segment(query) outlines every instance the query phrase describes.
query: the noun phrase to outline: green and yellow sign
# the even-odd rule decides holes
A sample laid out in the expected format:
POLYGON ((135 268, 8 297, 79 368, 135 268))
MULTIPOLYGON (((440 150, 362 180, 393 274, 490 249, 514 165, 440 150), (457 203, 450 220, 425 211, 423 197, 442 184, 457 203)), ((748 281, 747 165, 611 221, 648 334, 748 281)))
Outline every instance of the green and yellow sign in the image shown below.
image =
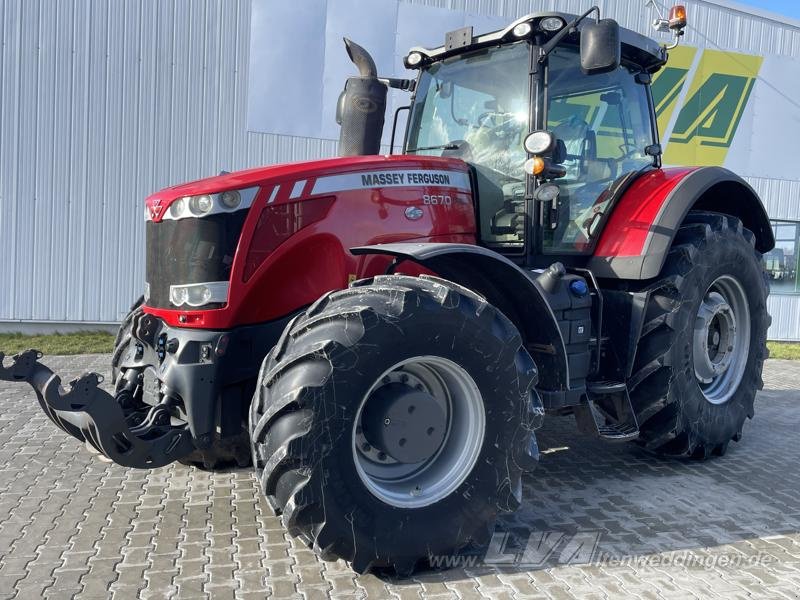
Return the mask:
POLYGON ((652 83, 652 90, 658 123, 659 132, 665 132, 676 107, 681 93, 686 83, 697 52, 697 48, 681 46, 671 51, 668 65, 657 74, 652 83))
POLYGON ((669 64, 655 77, 652 87, 662 141, 666 145, 665 164, 682 165, 723 165, 750 97, 763 62, 763 57, 716 50, 700 50, 690 47, 679 47, 671 52, 669 64), (688 83, 688 87, 678 112, 683 90, 688 83))
MULTIPOLYGON (((664 152, 664 163, 668 165, 709 166, 724 166, 764 62, 764 57, 710 49, 702 50, 694 47, 680 46, 670 51, 668 64, 655 75, 651 86, 659 131, 664 152)), ((601 123, 596 128, 598 151, 603 155, 611 156, 620 145, 622 124, 616 111, 603 110, 602 94, 598 92, 553 99, 548 112, 548 127, 564 126, 574 119, 580 122, 595 123, 600 116, 601 123)), ((759 122, 759 132, 769 125, 762 116, 759 122)))

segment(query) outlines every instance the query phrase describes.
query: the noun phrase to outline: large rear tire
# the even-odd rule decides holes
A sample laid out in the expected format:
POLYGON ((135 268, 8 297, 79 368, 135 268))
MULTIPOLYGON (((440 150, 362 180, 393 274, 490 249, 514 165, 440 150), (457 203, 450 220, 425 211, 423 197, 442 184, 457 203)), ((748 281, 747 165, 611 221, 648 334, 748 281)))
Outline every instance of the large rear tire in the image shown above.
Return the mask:
POLYGON ((515 510, 521 501, 521 474, 538 455, 533 432, 544 411, 532 387, 537 379, 534 364, 512 322, 478 295, 439 278, 392 275, 359 282, 349 289, 328 294, 291 322, 263 364, 249 417, 254 463, 261 490, 292 535, 301 537, 326 560, 345 558, 357 572, 388 567, 400 575, 409 575, 422 559, 482 549, 488 543, 498 512, 515 510))
POLYGON ((770 321, 766 305, 768 286, 760 254, 754 249, 755 237, 737 218, 716 213, 691 211, 678 232, 659 279, 649 287, 650 297, 629 388, 641 431, 639 443, 649 450, 662 455, 699 458, 725 454, 730 440, 740 440, 745 420, 753 417, 756 391, 763 387, 761 375, 764 360, 768 356, 766 337, 770 321))

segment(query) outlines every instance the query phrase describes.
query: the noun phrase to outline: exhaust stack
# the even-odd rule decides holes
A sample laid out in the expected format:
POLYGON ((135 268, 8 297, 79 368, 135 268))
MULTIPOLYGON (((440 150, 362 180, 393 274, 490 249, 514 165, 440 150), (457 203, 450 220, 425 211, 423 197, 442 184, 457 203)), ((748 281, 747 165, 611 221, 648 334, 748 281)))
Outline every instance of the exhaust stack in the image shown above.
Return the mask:
POLYGON ((362 47, 345 37, 344 42, 348 55, 359 71, 359 76, 348 78, 337 105, 337 122, 340 126, 339 156, 373 155, 379 154, 384 122, 388 87, 378 79, 376 65, 369 53, 362 47))

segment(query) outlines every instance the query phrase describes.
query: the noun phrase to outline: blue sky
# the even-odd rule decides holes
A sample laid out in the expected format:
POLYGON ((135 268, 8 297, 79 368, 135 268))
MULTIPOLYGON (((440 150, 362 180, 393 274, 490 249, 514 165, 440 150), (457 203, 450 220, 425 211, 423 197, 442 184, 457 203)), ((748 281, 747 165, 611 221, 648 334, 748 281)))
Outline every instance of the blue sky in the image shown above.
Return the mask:
POLYGON ((800 3, 796 0, 734 0, 741 4, 748 5, 796 18, 800 18, 800 3))

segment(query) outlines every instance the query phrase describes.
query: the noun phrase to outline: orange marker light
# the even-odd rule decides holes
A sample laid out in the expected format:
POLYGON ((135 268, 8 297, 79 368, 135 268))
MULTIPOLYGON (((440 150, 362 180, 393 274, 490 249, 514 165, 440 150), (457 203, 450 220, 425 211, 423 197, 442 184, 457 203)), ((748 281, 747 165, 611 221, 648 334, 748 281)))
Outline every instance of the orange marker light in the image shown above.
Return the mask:
POLYGON ((538 156, 534 156, 533 158, 529 159, 525 162, 524 167, 525 172, 531 175, 538 176, 544 171, 545 167, 545 163, 544 159, 538 156))
POLYGON ((676 5, 670 9, 669 16, 669 29, 684 29, 687 25, 687 15, 685 6, 681 5, 676 5))

